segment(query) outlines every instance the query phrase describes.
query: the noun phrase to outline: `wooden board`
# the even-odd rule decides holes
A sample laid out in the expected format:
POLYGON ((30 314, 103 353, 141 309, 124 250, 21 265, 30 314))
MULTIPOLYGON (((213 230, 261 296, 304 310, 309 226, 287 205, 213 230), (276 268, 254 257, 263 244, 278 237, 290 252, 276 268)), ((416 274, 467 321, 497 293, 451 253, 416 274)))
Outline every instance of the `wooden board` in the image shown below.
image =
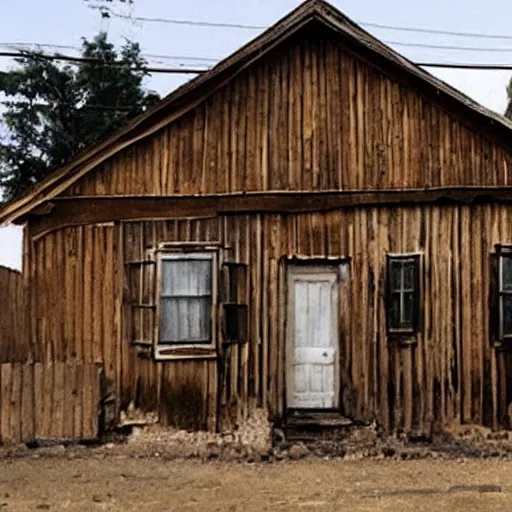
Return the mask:
POLYGON ((26 315, 25 292, 25 286, 23 277, 21 273, 6 267, 0 266, 0 290, 2 290, 2 306, 0 312, 0 363, 11 362, 24 362, 30 359, 31 355, 31 349, 29 345, 28 332, 29 321, 26 315))
POLYGON ((99 413, 100 407, 102 371, 101 367, 95 364, 69 363, 5 363, 0 365, 0 444, 12 444, 30 441, 34 439, 95 439, 99 434, 99 413))

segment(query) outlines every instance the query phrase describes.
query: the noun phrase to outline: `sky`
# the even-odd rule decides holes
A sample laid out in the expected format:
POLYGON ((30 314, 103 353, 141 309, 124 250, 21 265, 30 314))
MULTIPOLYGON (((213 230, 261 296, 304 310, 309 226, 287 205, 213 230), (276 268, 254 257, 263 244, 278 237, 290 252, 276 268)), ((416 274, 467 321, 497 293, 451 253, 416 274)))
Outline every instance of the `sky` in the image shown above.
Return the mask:
MULTIPOLYGON (((120 45, 127 39, 139 42, 144 53, 180 56, 176 59, 148 58, 152 65, 162 67, 201 67, 212 64, 211 60, 200 61, 195 59, 222 59, 262 32, 257 30, 203 27, 135 21, 114 17, 103 19, 97 10, 90 8, 96 0, 0 0, 1 13, 0 24, 0 50, 6 50, 9 43, 41 43, 75 47, 80 46, 82 37, 92 38, 101 30, 107 31, 111 40, 120 45)), ((512 64, 512 2, 504 0, 433 0, 426 1, 402 0, 332 0, 331 2, 355 22, 494 35, 506 35, 508 39, 464 37, 390 30, 365 26, 367 30, 414 62, 443 62, 512 64), (476 50, 466 51, 411 47, 411 43, 493 49, 486 51, 476 50)), ((132 7, 114 3, 114 12, 134 17, 161 18, 269 26, 300 4, 300 0, 156 0, 135 0, 132 7)), ((512 71, 480 71, 428 69, 434 74, 490 109, 503 113, 506 107, 506 87, 512 75, 512 71)), ((0 264, 21 269, 21 228, 14 226, 0 228, 0 264)), ((175 75, 156 75, 148 79, 147 86, 164 96, 193 76, 175 75)), ((12 61, 2 58, 0 62, 0 71, 12 68, 12 61)), ((77 54, 73 49, 60 49, 60 53, 77 54)))

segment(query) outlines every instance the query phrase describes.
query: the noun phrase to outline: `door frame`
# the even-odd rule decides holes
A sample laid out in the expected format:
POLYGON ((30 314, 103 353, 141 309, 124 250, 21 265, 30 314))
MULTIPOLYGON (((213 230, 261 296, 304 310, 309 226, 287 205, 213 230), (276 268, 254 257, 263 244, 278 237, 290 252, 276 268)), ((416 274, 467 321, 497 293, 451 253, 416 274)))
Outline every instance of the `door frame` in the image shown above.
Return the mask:
MULTIPOLYGON (((284 258, 283 271, 282 301, 283 335, 282 339, 284 346, 283 371, 284 393, 284 411, 301 410, 288 407, 288 371, 289 363, 293 358, 293 345, 289 319, 294 318, 291 310, 292 302, 290 292, 291 280, 294 274, 329 273, 336 275, 337 291, 337 303, 335 307, 337 314, 335 331, 337 356, 335 360, 335 398, 337 405, 334 409, 315 409, 319 411, 323 412, 342 411, 342 395, 341 390, 343 369, 341 360, 342 348, 341 336, 343 319, 341 313, 342 305, 347 298, 341 295, 348 291, 346 286, 340 286, 349 282, 350 258, 346 257, 341 258, 295 257, 284 258)), ((316 411, 313 408, 308 411, 316 411)))

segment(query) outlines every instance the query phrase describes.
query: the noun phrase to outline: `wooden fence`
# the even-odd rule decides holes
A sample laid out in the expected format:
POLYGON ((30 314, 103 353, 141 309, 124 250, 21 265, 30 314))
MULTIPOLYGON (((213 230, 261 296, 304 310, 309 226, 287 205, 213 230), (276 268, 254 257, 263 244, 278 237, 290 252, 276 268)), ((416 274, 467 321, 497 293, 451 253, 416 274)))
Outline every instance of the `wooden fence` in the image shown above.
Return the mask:
POLYGON ((26 327, 24 319, 25 312, 24 289, 22 274, 18 271, 6 267, 0 266, 0 363, 13 362, 23 362, 28 360, 30 356, 30 351, 26 334, 26 327))
POLYGON ((101 391, 102 367, 92 363, 55 363, 51 364, 33 363, 0 363, 0 444, 12 444, 39 439, 95 439, 99 433, 99 418, 101 391))

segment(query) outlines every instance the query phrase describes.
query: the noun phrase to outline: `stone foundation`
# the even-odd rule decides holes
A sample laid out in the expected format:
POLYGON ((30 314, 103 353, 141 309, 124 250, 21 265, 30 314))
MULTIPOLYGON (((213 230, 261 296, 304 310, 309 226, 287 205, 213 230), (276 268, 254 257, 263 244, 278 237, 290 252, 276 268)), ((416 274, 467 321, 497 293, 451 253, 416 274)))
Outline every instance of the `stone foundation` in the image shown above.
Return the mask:
POLYGON ((169 458, 184 458, 197 457, 203 459, 250 459, 259 460, 268 458, 272 450, 272 429, 266 410, 259 408, 255 408, 247 419, 231 429, 216 433, 201 431, 193 432, 154 425, 142 428, 134 428, 133 433, 129 436, 123 451, 140 455, 156 455, 169 458))

